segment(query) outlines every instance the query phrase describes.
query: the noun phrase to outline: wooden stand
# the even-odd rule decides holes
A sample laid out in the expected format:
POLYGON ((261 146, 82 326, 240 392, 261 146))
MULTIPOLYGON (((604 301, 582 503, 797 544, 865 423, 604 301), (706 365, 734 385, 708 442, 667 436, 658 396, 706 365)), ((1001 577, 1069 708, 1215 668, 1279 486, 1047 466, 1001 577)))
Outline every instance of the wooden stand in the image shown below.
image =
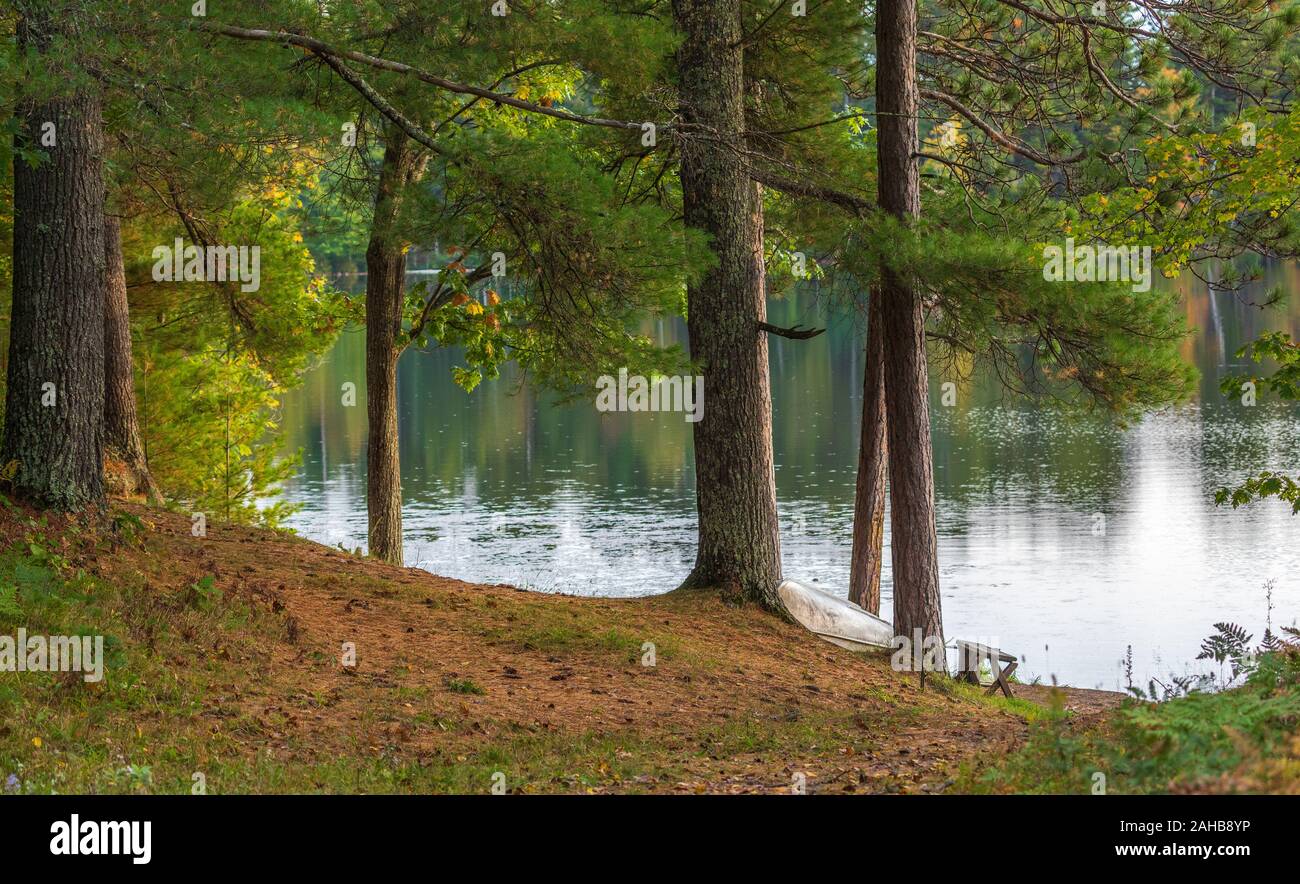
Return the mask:
POLYGON ((955 677, 978 685, 980 665, 987 660, 994 675, 994 682, 986 689, 986 694, 991 695, 1000 688, 1007 697, 1014 697, 1008 678, 1018 666, 1017 658, 998 649, 972 642, 956 640, 956 647, 958 654, 958 662, 955 677), (1000 667, 1003 662, 1009 664, 1004 668, 1000 667))

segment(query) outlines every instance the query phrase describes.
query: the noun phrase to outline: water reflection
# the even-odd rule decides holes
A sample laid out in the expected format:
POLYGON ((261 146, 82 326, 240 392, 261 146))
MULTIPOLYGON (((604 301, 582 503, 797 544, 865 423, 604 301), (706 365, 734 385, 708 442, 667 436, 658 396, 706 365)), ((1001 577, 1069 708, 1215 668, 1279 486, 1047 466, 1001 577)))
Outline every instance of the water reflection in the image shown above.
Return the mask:
MULTIPOLYGON (((1132 645, 1135 681, 1185 670, 1214 621, 1231 619, 1260 635, 1267 612, 1264 583, 1273 580, 1274 625, 1300 615, 1300 524, 1283 505, 1267 504, 1234 512, 1213 507, 1212 489, 1257 467, 1296 468, 1298 411, 1266 402, 1250 409, 1220 395, 1216 386, 1236 347, 1268 327, 1300 328, 1300 311, 1260 311, 1229 295, 1188 287, 1184 299, 1192 325, 1204 330, 1187 341, 1184 354, 1203 371, 1196 403, 1124 430, 1102 420, 1073 418, 1007 398, 990 383, 962 382, 953 408, 932 401, 945 625, 950 636, 993 638, 1026 661, 1020 671, 1083 686, 1118 687, 1124 681, 1119 661, 1132 645)), ((398 365, 407 561, 443 575, 571 593, 622 596, 662 592, 678 584, 693 562, 695 521, 690 427, 679 414, 598 414, 589 403, 557 407, 510 375, 467 396, 450 382, 453 354, 409 352, 398 365)), ((785 572, 843 594, 847 578, 862 364, 859 328, 843 317, 812 341, 772 340, 774 433, 785 572)), ((340 385, 349 380, 364 392, 364 335, 346 333, 327 360, 284 403, 289 445, 303 448, 303 467, 284 495, 304 507, 289 523, 309 538, 354 547, 365 543, 365 408, 340 405, 340 385)), ((821 322, 815 297, 807 293, 772 305, 773 322, 821 322)), ((1295 288, 1295 268, 1276 269, 1270 283, 1295 288)), ((666 324, 653 330, 665 339, 684 339, 684 329, 666 324)), ((888 618, 890 567, 885 563, 883 597, 888 618)))

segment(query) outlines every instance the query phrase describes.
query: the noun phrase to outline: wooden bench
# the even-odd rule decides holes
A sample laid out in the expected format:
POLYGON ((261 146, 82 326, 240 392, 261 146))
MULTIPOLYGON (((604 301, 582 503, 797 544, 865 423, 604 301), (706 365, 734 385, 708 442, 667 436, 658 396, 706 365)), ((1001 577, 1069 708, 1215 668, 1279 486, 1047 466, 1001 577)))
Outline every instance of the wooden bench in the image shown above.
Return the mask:
POLYGON ((1007 697, 1014 697, 1009 678, 1018 666, 1017 658, 998 649, 977 643, 960 640, 955 641, 958 659, 955 677, 976 685, 980 683, 979 676, 981 664, 988 660, 995 681, 986 690, 986 695, 991 695, 1000 688, 1007 697), (1009 664, 1003 669, 1001 663, 1009 664))

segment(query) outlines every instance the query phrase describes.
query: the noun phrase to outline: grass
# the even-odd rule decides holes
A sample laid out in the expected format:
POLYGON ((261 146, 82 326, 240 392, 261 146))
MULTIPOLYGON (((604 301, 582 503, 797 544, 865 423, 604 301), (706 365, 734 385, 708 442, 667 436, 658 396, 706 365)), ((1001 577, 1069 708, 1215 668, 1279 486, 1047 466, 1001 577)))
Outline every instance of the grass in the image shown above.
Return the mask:
POLYGON ((1000 692, 988 696, 985 686, 977 685, 944 676, 933 675, 926 678, 935 690, 946 695, 964 699, 971 702, 977 702, 1015 715, 1029 722, 1041 722, 1063 717, 1064 713, 1058 708, 1046 707, 1020 698, 1003 696, 1000 692))
MULTIPOLYGON (((669 659, 682 655, 681 643, 673 637, 662 633, 634 635, 622 628, 610 627, 607 621, 594 613, 577 610, 568 611, 539 606, 530 611, 526 620, 516 617, 507 624, 490 626, 480 630, 483 637, 489 641, 509 644, 527 650, 548 653, 570 653, 580 651, 605 653, 627 663, 638 663, 652 648, 656 659, 669 659)), ((490 605, 491 599, 483 604, 490 605)))

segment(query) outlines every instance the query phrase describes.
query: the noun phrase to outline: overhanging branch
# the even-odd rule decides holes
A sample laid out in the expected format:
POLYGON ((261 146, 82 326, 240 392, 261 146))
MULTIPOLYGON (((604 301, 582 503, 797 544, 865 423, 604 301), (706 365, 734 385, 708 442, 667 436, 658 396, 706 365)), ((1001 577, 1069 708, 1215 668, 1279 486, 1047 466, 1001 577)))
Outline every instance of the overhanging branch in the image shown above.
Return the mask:
MULTIPOLYGON (((472 95, 504 105, 570 122, 638 132, 642 131, 643 123, 585 116, 523 100, 507 94, 450 80, 403 63, 352 50, 340 49, 315 38, 282 30, 252 29, 210 22, 199 22, 192 25, 199 30, 238 39, 298 46, 322 57, 332 57, 360 63, 377 69, 409 76, 449 92, 472 95)), ((674 128, 666 124, 660 130, 674 128)))
POLYGON ((774 190, 791 195, 815 199, 837 206, 858 217, 864 217, 876 211, 876 204, 868 200, 842 191, 784 177, 768 171, 751 167, 750 172, 751 179, 774 190))
POLYGON ((934 90, 922 89, 919 94, 925 98, 941 102, 972 123, 994 142, 1005 149, 1041 165, 1056 167, 1078 162, 1086 155, 1081 151, 1069 157, 1062 158, 1049 156, 1006 135, 984 120, 972 109, 953 96, 946 93, 934 90))

